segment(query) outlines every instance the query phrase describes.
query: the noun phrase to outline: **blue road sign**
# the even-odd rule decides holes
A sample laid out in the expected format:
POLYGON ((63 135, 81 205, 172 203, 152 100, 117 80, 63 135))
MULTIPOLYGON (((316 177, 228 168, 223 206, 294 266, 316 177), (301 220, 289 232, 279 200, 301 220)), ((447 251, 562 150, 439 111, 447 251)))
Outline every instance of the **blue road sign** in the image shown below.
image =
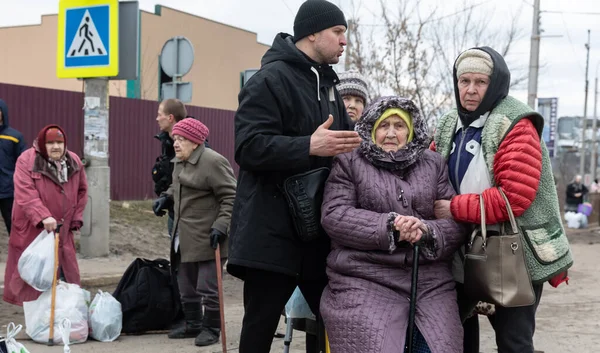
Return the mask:
POLYGON ((109 77, 118 75, 118 27, 118 0, 62 0, 59 4, 57 65, 57 75, 62 78, 77 77, 109 77))
POLYGON ((109 6, 106 5, 91 7, 66 10, 66 39, 71 38, 68 46, 65 46, 65 67, 70 68, 96 66, 105 66, 109 64, 109 52, 110 48, 103 43, 108 43, 109 33, 109 6))

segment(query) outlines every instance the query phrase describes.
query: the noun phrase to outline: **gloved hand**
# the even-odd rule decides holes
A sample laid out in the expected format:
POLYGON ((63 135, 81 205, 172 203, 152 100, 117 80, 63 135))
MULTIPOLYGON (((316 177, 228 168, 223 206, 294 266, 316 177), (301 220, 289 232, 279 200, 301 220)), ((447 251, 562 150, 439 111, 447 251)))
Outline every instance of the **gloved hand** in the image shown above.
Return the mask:
POLYGON ((166 213, 165 209, 169 207, 169 200, 166 196, 162 196, 153 201, 153 211, 155 215, 161 217, 165 215, 166 213))
POLYGON ((225 240, 226 236, 227 235, 218 230, 213 228, 212 230, 211 228, 210 239, 210 244, 212 248, 216 250, 219 244, 225 240))
POLYGON ((71 224, 70 230, 75 231, 79 231, 81 228, 83 224, 81 221, 72 221, 71 224))

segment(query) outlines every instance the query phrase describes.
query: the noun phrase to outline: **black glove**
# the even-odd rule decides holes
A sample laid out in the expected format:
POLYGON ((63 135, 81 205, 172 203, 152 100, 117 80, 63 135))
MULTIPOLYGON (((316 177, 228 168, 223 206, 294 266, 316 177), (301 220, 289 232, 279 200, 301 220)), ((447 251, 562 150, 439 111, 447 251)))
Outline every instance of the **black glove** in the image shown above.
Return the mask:
POLYGON ((218 230, 213 228, 212 230, 211 228, 210 239, 210 244, 212 248, 216 250, 219 244, 225 240, 226 236, 227 235, 218 230))
POLYGON ((163 196, 153 201, 153 211, 155 215, 161 217, 165 215, 167 213, 163 210, 167 208, 168 208, 169 199, 165 196, 163 196))

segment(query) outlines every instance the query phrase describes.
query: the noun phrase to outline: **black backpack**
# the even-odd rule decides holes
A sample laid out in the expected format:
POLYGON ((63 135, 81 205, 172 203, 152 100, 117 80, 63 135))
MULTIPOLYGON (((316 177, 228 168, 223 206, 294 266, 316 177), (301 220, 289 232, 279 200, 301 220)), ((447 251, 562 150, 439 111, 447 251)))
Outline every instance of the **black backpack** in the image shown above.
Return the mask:
POLYGON ((171 275, 171 267, 169 261, 165 259, 152 260, 137 258, 126 270, 113 295, 121 303, 123 315, 122 333, 139 334, 147 331, 164 330, 169 329, 181 309, 181 304, 176 280, 171 275))

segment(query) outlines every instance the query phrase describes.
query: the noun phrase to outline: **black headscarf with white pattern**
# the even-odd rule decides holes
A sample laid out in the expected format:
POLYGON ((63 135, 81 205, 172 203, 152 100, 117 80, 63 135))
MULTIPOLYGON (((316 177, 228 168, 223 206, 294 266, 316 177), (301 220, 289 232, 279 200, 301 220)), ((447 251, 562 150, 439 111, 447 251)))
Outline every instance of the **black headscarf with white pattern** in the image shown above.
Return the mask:
POLYGON ((427 126, 417 106, 409 99, 396 96, 388 96, 380 98, 367 107, 362 117, 356 124, 355 129, 363 140, 359 148, 361 154, 376 167, 396 171, 406 169, 416 162, 423 152, 428 146, 429 140, 427 126), (406 111, 411 115, 414 132, 412 141, 402 148, 395 152, 386 152, 372 140, 372 132, 374 125, 377 120, 384 112, 391 108, 399 108, 406 111))

